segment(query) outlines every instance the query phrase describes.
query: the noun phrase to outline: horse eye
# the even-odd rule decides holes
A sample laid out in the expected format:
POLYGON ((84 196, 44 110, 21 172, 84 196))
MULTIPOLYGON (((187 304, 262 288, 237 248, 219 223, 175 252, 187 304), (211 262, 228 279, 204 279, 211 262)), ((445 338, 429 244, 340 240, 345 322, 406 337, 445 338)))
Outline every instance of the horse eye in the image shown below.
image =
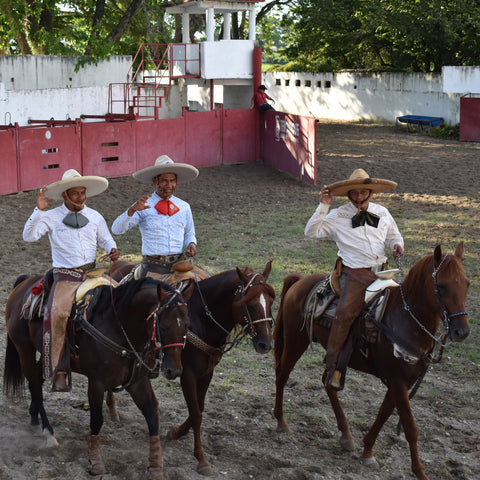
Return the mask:
POLYGON ((437 288, 438 293, 442 296, 446 294, 447 290, 447 288, 446 284, 442 283, 438 283, 437 288))

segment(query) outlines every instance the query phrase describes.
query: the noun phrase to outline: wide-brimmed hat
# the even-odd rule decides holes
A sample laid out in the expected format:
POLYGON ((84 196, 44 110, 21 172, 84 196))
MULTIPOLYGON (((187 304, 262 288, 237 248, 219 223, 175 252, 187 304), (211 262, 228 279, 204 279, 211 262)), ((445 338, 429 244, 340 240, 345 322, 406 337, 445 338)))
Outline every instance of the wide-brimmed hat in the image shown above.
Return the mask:
POLYGON ((84 187, 86 190, 87 197, 91 197, 99 194, 105 191, 108 187, 108 181, 106 178, 98 176, 83 176, 74 169, 68 169, 63 175, 61 180, 51 184, 46 187, 45 196, 55 199, 62 199, 62 193, 74 187, 84 187))
POLYGON ((337 182, 332 184, 327 187, 331 196, 347 196, 350 190, 366 188, 365 189, 370 190, 375 193, 383 192, 396 187, 397 183, 389 180, 373 178, 370 177, 365 170, 356 168, 347 180, 337 182))
POLYGON ((179 163, 175 163, 171 158, 166 155, 162 155, 156 159, 154 166, 145 168, 134 173, 132 177, 144 183, 151 183, 154 178, 164 173, 172 173, 176 175, 179 183, 189 182, 198 176, 199 172, 194 166, 187 164, 179 163))

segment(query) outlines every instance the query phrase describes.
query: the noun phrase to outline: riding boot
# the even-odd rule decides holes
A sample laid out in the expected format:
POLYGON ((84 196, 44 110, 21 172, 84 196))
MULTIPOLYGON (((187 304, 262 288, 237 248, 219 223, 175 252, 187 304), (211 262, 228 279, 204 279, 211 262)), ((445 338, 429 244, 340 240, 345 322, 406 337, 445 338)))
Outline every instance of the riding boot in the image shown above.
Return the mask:
POLYGON ((56 370, 54 373, 52 381, 52 391, 55 392, 68 392, 71 390, 71 386, 70 386, 68 381, 67 380, 68 376, 68 372, 56 370))
POLYGON ((148 468, 149 472, 149 480, 163 480, 163 454, 159 435, 154 436, 149 436, 149 466, 148 468))
POLYGON ((325 361, 326 361, 325 387, 334 389, 338 391, 343 389, 342 375, 345 376, 345 372, 337 368, 338 358, 345 342, 349 334, 351 326, 356 318, 361 312, 363 307, 365 291, 369 284, 373 282, 376 277, 369 269, 352 269, 344 266, 340 278, 341 292, 334 321, 331 328, 329 336, 325 361))

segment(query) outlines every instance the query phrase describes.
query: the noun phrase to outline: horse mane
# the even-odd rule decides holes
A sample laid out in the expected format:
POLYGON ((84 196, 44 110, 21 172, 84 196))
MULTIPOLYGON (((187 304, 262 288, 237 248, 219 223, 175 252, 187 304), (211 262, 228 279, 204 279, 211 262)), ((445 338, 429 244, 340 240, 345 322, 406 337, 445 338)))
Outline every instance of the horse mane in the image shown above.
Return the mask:
POLYGON ((433 262, 433 254, 430 254, 417 261, 410 269, 404 279, 402 283, 406 286, 410 285, 423 285, 426 272, 432 273, 433 269, 428 269, 427 264, 433 262))
POLYGON ((448 253, 444 253, 441 260, 435 258, 435 254, 430 254, 417 261, 410 269, 404 279, 404 284, 407 285, 417 285, 419 281, 422 286, 426 276, 431 277, 435 269, 439 269, 440 263, 442 266, 442 270, 445 268, 458 268, 462 269, 461 265, 455 255, 448 253))
POLYGON ((140 290, 151 287, 158 286, 167 291, 172 291, 172 287, 168 284, 162 281, 147 277, 136 280, 132 280, 113 288, 107 285, 99 287, 99 294, 94 306, 96 314, 101 313, 108 309, 113 307, 116 311, 120 312, 127 309, 132 299, 140 290))

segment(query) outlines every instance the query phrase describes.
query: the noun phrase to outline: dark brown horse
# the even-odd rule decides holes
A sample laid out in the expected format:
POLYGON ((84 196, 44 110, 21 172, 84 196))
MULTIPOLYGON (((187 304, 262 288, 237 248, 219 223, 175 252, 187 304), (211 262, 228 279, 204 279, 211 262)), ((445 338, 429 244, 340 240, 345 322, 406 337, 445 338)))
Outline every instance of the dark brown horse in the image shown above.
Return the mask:
MULTIPOLYGON (((205 475, 210 475, 213 471, 203 452, 200 431, 206 394, 213 376, 214 369, 226 351, 234 346, 245 335, 249 335, 257 352, 263 354, 268 353, 273 347, 271 307, 275 298, 274 288, 266 282, 271 270, 271 262, 268 261, 262 274, 256 273, 249 267, 228 270, 193 284, 193 291, 188 301, 188 309, 190 317, 190 324, 185 348, 182 353, 183 372, 181 376, 181 384, 189 414, 187 419, 179 426, 171 430, 167 436, 171 439, 178 439, 186 434, 192 427, 194 435, 194 454, 198 461, 197 471, 205 475), (230 335, 236 326, 242 326, 241 332, 235 339, 229 340, 230 335)), ((107 402, 114 416, 116 411, 113 395, 109 393, 107 402)), ((124 265, 118 278, 127 273, 130 269, 124 265)))
MULTIPOLYGON (((88 377, 88 399, 90 407, 90 436, 88 453, 91 466, 90 473, 99 475, 106 472, 100 453, 99 433, 103 423, 102 409, 105 391, 121 388, 127 390, 145 417, 148 426, 150 442, 149 467, 151 479, 163 480, 163 458, 159 434, 158 403, 150 383, 149 374, 154 368, 156 349, 161 348, 163 356, 161 369, 164 376, 172 380, 182 373, 181 356, 189 323, 187 307, 183 296, 166 284, 148 279, 142 279, 114 288, 108 286, 98 287, 90 305, 83 311, 78 309, 74 322, 73 337, 69 338, 72 369, 88 377)), ((58 444, 44 409, 42 387, 43 382, 41 365, 36 359, 36 352, 41 351, 43 324, 42 317, 37 315, 30 322, 22 316, 22 308, 26 294, 40 277, 31 276, 19 282, 11 293, 6 303, 6 322, 8 334, 4 378, 4 392, 13 398, 23 392, 26 378, 31 395, 30 413, 32 425, 38 425, 40 415, 43 430, 47 437, 47 445, 58 444)))
MULTIPOLYGON (((349 366, 357 370, 375 375, 386 385, 388 389, 375 421, 363 439, 364 449, 361 457, 364 464, 375 464, 373 446, 381 429, 396 407, 410 449, 412 471, 419 480, 428 480, 419 457, 417 444, 418 432, 409 402, 409 390, 425 372, 435 345, 441 342, 434 336, 443 318, 449 339, 458 342, 463 341, 470 333, 465 303, 469 281, 462 266, 463 246, 462 241, 457 247, 454 255, 442 253, 440 246, 436 247, 433 255, 428 255, 416 263, 398 287, 389 287, 390 295, 378 336, 377 341, 368 345, 368 355, 365 355, 365 342, 361 347, 355 342, 349 366)), ((321 275, 306 276, 292 275, 285 277, 274 334, 275 345, 276 395, 274 414, 278 422, 277 431, 289 431, 284 417, 283 406, 284 387, 294 366, 309 345, 309 333, 304 318, 304 305, 307 296, 321 275)), ((346 450, 353 450, 353 439, 336 391, 327 389, 341 435, 340 444, 346 450)), ((326 347, 330 330, 315 321, 312 327, 312 339, 326 347)))

